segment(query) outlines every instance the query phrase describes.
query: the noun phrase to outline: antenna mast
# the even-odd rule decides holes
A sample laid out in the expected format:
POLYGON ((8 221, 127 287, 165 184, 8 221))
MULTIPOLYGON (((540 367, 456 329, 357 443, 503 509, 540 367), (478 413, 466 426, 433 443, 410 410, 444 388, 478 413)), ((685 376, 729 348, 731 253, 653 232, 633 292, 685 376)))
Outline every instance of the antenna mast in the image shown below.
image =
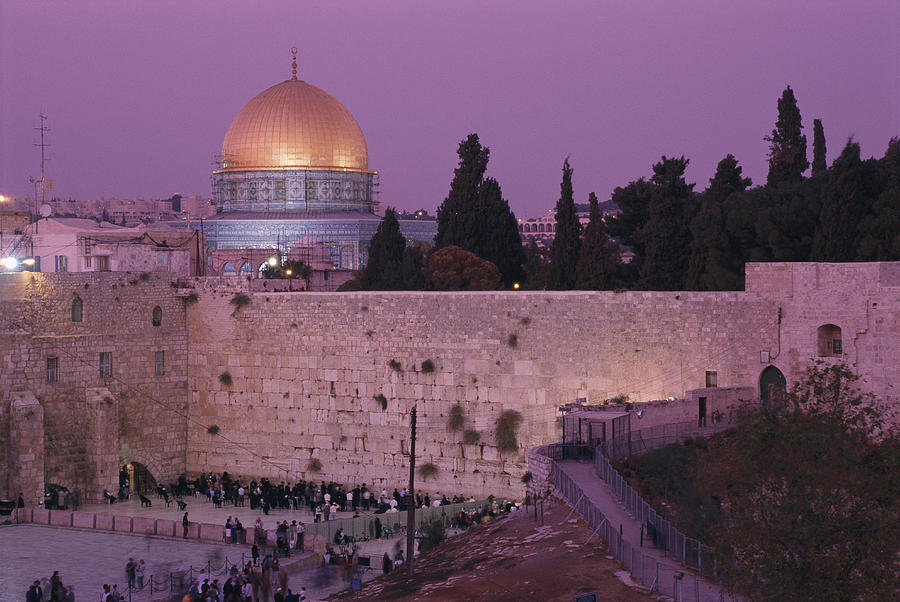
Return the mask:
POLYGON ((45 139, 45 134, 51 130, 45 125, 48 118, 45 114, 41 113, 39 115, 40 123, 34 129, 40 132, 40 143, 35 143, 35 146, 39 146, 41 149, 41 169, 40 180, 37 181, 40 185, 41 199, 41 204, 43 205, 45 201, 46 181, 45 174, 46 154, 46 150, 50 145, 45 139))

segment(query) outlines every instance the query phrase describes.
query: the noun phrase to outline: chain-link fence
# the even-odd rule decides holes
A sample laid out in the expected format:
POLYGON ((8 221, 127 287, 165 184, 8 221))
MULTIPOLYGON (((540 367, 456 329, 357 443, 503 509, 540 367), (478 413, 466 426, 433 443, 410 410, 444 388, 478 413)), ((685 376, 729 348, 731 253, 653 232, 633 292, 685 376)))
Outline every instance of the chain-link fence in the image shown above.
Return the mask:
POLYGON ((667 554, 685 566, 698 571, 701 575, 717 579, 716 563, 712 548, 704 545, 698 540, 688 537, 656 512, 627 482, 611 464, 609 459, 598 449, 595 461, 596 472, 602 480, 607 483, 612 491, 625 507, 646 530, 648 540, 655 547, 665 550, 667 554))
POLYGON ((580 486, 554 462, 551 472, 551 483, 566 499, 573 508, 587 523, 592 530, 592 534, 586 543, 595 536, 605 543, 610 552, 626 569, 633 580, 655 592, 668 596, 677 601, 693 600, 697 602, 717 601, 724 600, 724 594, 715 586, 705 582, 695 575, 685 572, 680 568, 661 562, 621 536, 619 532, 585 494, 580 486))

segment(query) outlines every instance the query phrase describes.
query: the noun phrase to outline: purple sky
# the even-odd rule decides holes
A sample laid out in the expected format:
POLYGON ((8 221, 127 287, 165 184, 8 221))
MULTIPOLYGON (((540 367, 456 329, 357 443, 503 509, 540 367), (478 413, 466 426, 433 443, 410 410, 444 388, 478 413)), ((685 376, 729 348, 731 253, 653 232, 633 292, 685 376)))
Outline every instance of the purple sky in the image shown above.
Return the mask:
POLYGON ((290 46, 300 47, 300 77, 334 95, 354 114, 367 138, 371 168, 381 172, 381 202, 404 209, 435 209, 447 194, 459 141, 474 130, 491 150, 489 174, 497 178, 518 217, 537 217, 552 207, 558 197, 562 161, 570 154, 577 202, 584 202, 591 190, 606 200, 614 187, 648 174, 661 155, 686 155, 691 161, 688 176, 702 190, 723 155, 733 153, 756 183, 765 180, 767 144, 762 140, 775 124, 777 99, 787 83, 795 89, 811 148, 812 118, 823 119, 831 163, 850 135, 860 142, 864 156, 882 156, 890 137, 900 134, 900 1, 711 0, 702 2, 592 1, 315 2, 279 1, 252 2, 77 0, 3 0, 0 4, 0 193, 24 196, 33 193, 27 177, 40 175, 35 127, 40 110, 49 114, 52 195, 80 199, 108 196, 167 197, 173 193, 208 194, 211 164, 232 118, 258 92, 290 77, 290 46))

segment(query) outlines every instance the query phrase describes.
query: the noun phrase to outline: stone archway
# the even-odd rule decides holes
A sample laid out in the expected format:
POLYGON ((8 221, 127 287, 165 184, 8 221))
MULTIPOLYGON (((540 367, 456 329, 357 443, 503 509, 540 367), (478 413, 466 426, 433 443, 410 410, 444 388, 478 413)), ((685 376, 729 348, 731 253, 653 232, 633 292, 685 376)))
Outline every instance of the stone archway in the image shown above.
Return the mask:
POLYGON ((760 399, 764 402, 773 401, 782 399, 786 391, 786 380, 784 375, 777 367, 770 365, 765 368, 762 372, 759 379, 760 393, 760 399))
MULTIPOLYGON (((145 465, 136 461, 131 461, 122 465, 120 471, 120 475, 124 475, 128 480, 132 495, 137 494, 147 495, 156 491, 158 484, 157 480, 145 465)), ((120 482, 120 485, 124 484, 120 482)))

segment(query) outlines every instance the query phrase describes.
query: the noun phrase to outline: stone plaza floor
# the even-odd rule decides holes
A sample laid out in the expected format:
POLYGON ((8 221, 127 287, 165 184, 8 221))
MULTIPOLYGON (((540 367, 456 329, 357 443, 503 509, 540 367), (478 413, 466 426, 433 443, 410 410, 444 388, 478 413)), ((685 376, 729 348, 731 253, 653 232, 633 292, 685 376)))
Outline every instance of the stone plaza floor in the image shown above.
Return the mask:
MULTIPOLYGON (((117 583, 121 592, 128 583, 123 569, 129 557, 145 560, 147 580, 152 575, 157 582, 193 567, 196 575, 203 574, 209 565, 222 584, 227 577, 222 574, 226 559, 229 563, 240 562, 242 553, 249 559, 249 546, 222 544, 134 534, 122 534, 29 524, 0 526, 0 549, 2 553, 0 564, 0 602, 22 601, 30 584, 36 579, 46 580, 57 569, 64 584, 74 584, 76 600, 98 600, 104 583, 117 583)), ((290 575, 289 587, 296 590, 305 585, 310 600, 321 599, 348 586, 339 567, 323 567, 290 575)), ((380 557, 386 551, 391 553, 399 540, 380 540, 363 543, 359 554, 373 557, 373 569, 380 567, 380 557)), ((381 570, 369 570, 363 576, 366 581, 380 574, 381 570)), ((133 600, 151 600, 148 592, 133 595, 133 600)), ((128 507, 123 503, 117 510, 128 507)))

